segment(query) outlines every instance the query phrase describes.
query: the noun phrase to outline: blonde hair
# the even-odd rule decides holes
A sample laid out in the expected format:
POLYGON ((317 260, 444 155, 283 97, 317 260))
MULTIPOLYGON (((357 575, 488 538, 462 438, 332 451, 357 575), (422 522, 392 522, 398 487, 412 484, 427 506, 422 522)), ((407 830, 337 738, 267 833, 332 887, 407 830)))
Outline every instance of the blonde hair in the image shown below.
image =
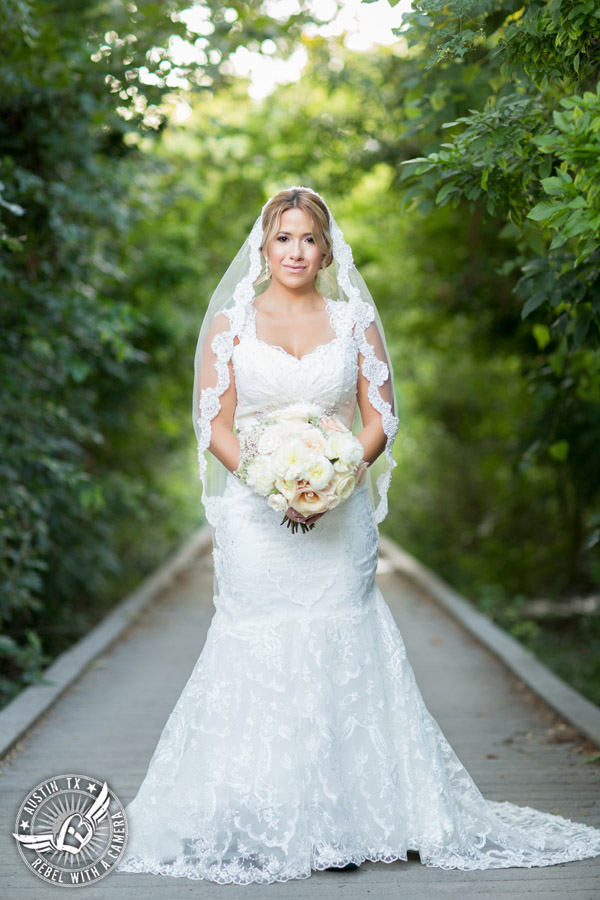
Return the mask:
MULTIPOLYGON (((299 208, 306 212, 311 223, 312 235, 316 244, 325 256, 321 264, 323 269, 329 266, 333 260, 333 247, 329 224, 329 215, 328 210, 321 198, 301 189, 294 188, 281 191, 270 200, 262 215, 263 241, 259 249, 267 248, 278 232, 282 213, 289 209, 299 208)), ((255 282, 255 285, 269 278, 265 270, 255 282)))

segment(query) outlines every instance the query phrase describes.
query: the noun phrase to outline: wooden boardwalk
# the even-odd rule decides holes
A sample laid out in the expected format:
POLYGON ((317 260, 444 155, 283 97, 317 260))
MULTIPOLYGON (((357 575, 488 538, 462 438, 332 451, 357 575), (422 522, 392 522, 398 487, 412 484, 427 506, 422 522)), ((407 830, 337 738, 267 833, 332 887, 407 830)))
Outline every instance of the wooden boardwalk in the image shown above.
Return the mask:
MULTIPOLYGON (((140 615, 110 649, 93 662, 0 763, 1 830, 0 896, 14 900, 39 900, 60 896, 60 888, 45 884, 25 867, 12 836, 17 811, 28 790, 52 774, 78 772, 105 779, 124 805, 135 795, 162 729, 200 653, 213 612, 211 555, 198 556, 180 578, 140 615)), ((400 628, 425 702, 485 797, 529 805, 600 827, 600 765, 584 762, 598 750, 569 727, 433 601, 392 568, 382 553, 378 582, 400 628)), ((271 885, 220 886, 208 882, 146 874, 112 873, 95 886, 86 886, 82 895, 89 900, 110 900, 204 898, 331 898, 344 889, 346 900, 371 897, 381 900, 484 897, 496 900, 542 900, 600 900, 600 861, 600 857, 548 867, 465 872, 424 867, 417 859, 389 864, 365 863, 357 871, 313 873, 312 878, 271 885)))

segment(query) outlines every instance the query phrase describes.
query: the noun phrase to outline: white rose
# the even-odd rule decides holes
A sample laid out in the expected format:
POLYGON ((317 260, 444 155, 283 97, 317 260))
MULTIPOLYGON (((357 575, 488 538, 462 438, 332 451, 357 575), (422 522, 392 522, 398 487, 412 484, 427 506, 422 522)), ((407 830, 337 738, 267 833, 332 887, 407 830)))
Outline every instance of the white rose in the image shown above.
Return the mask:
POLYGON ((281 512, 285 511, 288 507, 288 500, 280 493, 269 494, 267 498, 267 503, 273 510, 281 512))
POLYGON ((344 501, 348 499, 354 491, 356 484, 356 479, 354 475, 349 473, 343 473, 337 475, 333 485, 333 488, 340 501, 344 501))
POLYGON ((261 456, 257 456, 248 466, 247 478, 246 483, 257 493, 264 496, 268 494, 273 488, 274 476, 270 457, 261 456))
POLYGON ((326 443, 326 438, 320 429, 312 425, 308 425, 303 428, 299 435, 305 445, 310 451, 319 453, 321 455, 325 453, 326 443))
POLYGON ((295 496, 297 485, 295 480, 287 481, 279 478, 275 478, 274 485, 277 490, 289 501, 295 496))
POLYGON ((307 469, 306 476, 311 486, 318 491, 324 489, 330 482, 334 475, 334 468, 330 461, 325 456, 319 456, 310 463, 307 469))

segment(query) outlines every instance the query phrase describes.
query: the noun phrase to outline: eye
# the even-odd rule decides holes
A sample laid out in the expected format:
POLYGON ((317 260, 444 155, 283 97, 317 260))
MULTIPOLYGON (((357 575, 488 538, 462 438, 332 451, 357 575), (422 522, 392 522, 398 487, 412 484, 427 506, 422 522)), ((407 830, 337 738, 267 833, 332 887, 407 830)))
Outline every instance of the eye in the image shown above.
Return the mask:
POLYGON ((283 235, 281 235, 276 239, 281 242, 285 242, 287 240, 287 236, 283 235))
POLYGON ((308 241, 314 244, 314 239, 311 237, 307 238, 308 241))

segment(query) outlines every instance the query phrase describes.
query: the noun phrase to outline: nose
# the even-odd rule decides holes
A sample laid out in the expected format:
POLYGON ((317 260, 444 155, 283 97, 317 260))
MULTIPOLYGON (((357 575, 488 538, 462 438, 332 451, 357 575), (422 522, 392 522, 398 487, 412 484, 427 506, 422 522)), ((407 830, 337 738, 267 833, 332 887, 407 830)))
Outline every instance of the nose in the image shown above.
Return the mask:
POLYGON ((303 256, 303 249, 301 240, 295 240, 290 245, 289 254, 291 258, 297 259, 301 259, 303 256))

